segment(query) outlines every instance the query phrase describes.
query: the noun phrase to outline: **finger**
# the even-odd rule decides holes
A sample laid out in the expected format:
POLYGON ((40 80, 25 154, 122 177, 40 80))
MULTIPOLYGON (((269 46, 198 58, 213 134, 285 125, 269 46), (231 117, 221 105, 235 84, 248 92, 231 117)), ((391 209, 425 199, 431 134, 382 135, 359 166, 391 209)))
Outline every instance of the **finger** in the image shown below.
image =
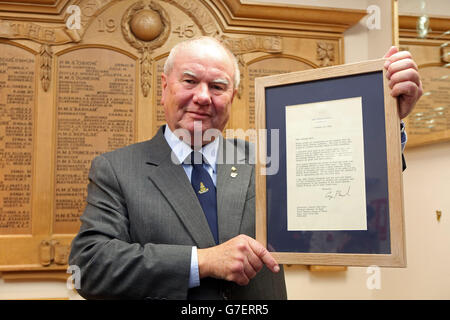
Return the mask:
POLYGON ((409 69, 413 70, 418 71, 418 69, 417 65, 412 59, 406 58, 405 59, 399 60, 395 62, 391 63, 387 69, 386 76, 389 80, 391 78, 393 74, 400 71, 409 69))
POLYGON ((398 108, 400 120, 404 118, 413 110, 414 106, 417 102, 422 94, 422 90, 421 87, 416 88, 414 83, 401 82, 403 83, 396 85, 391 93, 393 96, 398 95, 398 108))
POLYGON ((412 54, 408 51, 397 51, 397 52, 388 57, 388 59, 391 63, 397 61, 408 58, 411 59, 412 59, 412 54))
POLYGON ((248 262, 256 273, 260 271, 262 268, 264 264, 260 258, 251 250, 248 255, 247 258, 248 262))
POLYGON ((415 100, 411 97, 406 98, 403 96, 402 96, 398 98, 399 103, 398 104, 398 115, 400 119, 403 119, 410 114, 413 109, 414 104, 415 103, 411 101, 415 100))
POLYGON ((388 58, 387 59, 385 62, 384 66, 387 70, 391 64, 405 59, 409 59, 412 60, 412 56, 410 52, 406 51, 398 51, 388 58))
POLYGON ((254 278, 257 273, 257 272, 254 268, 252 264, 247 257, 245 260, 244 265, 244 271, 247 278, 250 279, 254 278))
POLYGON ((238 251, 242 256, 242 260, 243 270, 249 279, 253 278, 256 274, 262 267, 263 263, 259 258, 253 251, 250 245, 250 241, 255 241, 248 236, 240 235, 237 242, 236 247, 238 251))
POLYGON ((278 272, 280 269, 277 262, 276 261, 264 246, 263 247, 260 243, 253 239, 252 238, 249 242, 250 246, 255 254, 259 257, 266 266, 273 272, 278 272))
POLYGON ((388 58, 399 51, 397 47, 393 46, 390 47, 390 48, 384 56, 383 58, 388 58))
POLYGON ((391 95, 394 97, 399 97, 397 96, 403 95, 413 97, 417 95, 419 91, 419 88, 416 83, 415 83, 411 81, 403 81, 405 82, 396 83, 398 84, 394 85, 391 91, 391 95))
POLYGON ((406 82, 410 81, 416 84, 417 87, 421 86, 420 85, 420 78, 418 72, 412 69, 405 69, 407 70, 402 70, 392 75, 389 82, 389 86, 391 89, 396 85, 402 82, 406 82))

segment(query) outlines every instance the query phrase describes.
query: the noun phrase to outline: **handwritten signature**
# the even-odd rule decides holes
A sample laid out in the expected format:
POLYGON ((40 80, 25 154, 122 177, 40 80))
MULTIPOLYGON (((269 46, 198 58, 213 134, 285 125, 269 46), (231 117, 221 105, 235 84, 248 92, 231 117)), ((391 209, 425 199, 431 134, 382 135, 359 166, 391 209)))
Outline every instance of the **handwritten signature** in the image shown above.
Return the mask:
POLYGON ((332 200, 338 198, 350 197, 350 191, 351 187, 350 185, 346 191, 341 190, 329 191, 326 193, 324 197, 329 200, 332 200))

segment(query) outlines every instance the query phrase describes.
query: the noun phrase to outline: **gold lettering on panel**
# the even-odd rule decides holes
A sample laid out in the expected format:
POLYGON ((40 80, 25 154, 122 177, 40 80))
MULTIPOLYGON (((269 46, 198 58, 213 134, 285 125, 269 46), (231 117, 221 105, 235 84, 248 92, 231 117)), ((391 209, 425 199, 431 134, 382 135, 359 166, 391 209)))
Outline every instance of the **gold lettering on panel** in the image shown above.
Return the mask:
POLYGON ((219 34, 219 32, 214 19, 208 10, 202 5, 198 2, 190 0, 167 0, 165 1, 173 5, 174 5, 184 11, 196 24, 200 29, 203 35, 215 37, 219 34))
POLYGON ((249 127, 253 129, 255 128, 255 78, 260 77, 291 72, 305 70, 313 67, 304 62, 296 60, 292 58, 288 58, 274 57, 275 58, 268 57, 268 58, 260 60, 249 64, 248 69, 248 115, 249 127))
POLYGON ((412 147, 426 143, 430 143, 448 140, 450 136, 450 76, 447 68, 437 66, 420 68, 420 73, 424 91, 423 95, 416 105, 412 113, 405 119, 408 138, 407 147, 412 147))
POLYGON ((26 234, 31 233, 31 225, 32 173, 33 145, 35 94, 35 59, 34 55, 23 49, 7 44, 2 44, 2 54, 0 58, 0 235, 9 234, 26 234))
POLYGON ((135 141, 135 129, 136 105, 135 88, 136 62, 131 58, 123 54, 104 48, 85 48, 66 53, 59 57, 58 64, 56 127, 55 211, 53 223, 55 233, 77 233, 79 226, 79 218, 85 207, 87 176, 91 161, 95 156, 130 144, 135 141))

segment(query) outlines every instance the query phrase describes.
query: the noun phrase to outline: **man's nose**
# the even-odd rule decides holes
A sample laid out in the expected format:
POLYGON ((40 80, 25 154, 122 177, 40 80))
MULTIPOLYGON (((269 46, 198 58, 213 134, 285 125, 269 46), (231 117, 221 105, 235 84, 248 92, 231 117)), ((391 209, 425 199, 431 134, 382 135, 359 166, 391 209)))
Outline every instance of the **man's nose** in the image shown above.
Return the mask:
POLYGON ((194 102, 200 105, 209 105, 211 102, 211 98, 208 84, 204 83, 199 83, 195 91, 194 96, 194 102))

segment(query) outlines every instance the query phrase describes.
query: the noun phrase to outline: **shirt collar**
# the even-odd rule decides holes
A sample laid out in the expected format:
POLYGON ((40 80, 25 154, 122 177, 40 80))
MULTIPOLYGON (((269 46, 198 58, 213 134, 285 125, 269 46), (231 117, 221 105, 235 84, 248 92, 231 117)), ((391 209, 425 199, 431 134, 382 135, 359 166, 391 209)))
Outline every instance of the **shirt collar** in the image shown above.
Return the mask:
MULTIPOLYGON (((165 125, 164 136, 172 151, 177 158, 180 163, 183 163, 187 156, 189 156, 193 150, 190 146, 179 139, 175 135, 170 129, 168 125, 165 125)), ((212 168, 215 173, 216 171, 217 155, 219 147, 219 139, 214 139, 213 141, 204 146, 199 150, 208 163, 212 168)))

